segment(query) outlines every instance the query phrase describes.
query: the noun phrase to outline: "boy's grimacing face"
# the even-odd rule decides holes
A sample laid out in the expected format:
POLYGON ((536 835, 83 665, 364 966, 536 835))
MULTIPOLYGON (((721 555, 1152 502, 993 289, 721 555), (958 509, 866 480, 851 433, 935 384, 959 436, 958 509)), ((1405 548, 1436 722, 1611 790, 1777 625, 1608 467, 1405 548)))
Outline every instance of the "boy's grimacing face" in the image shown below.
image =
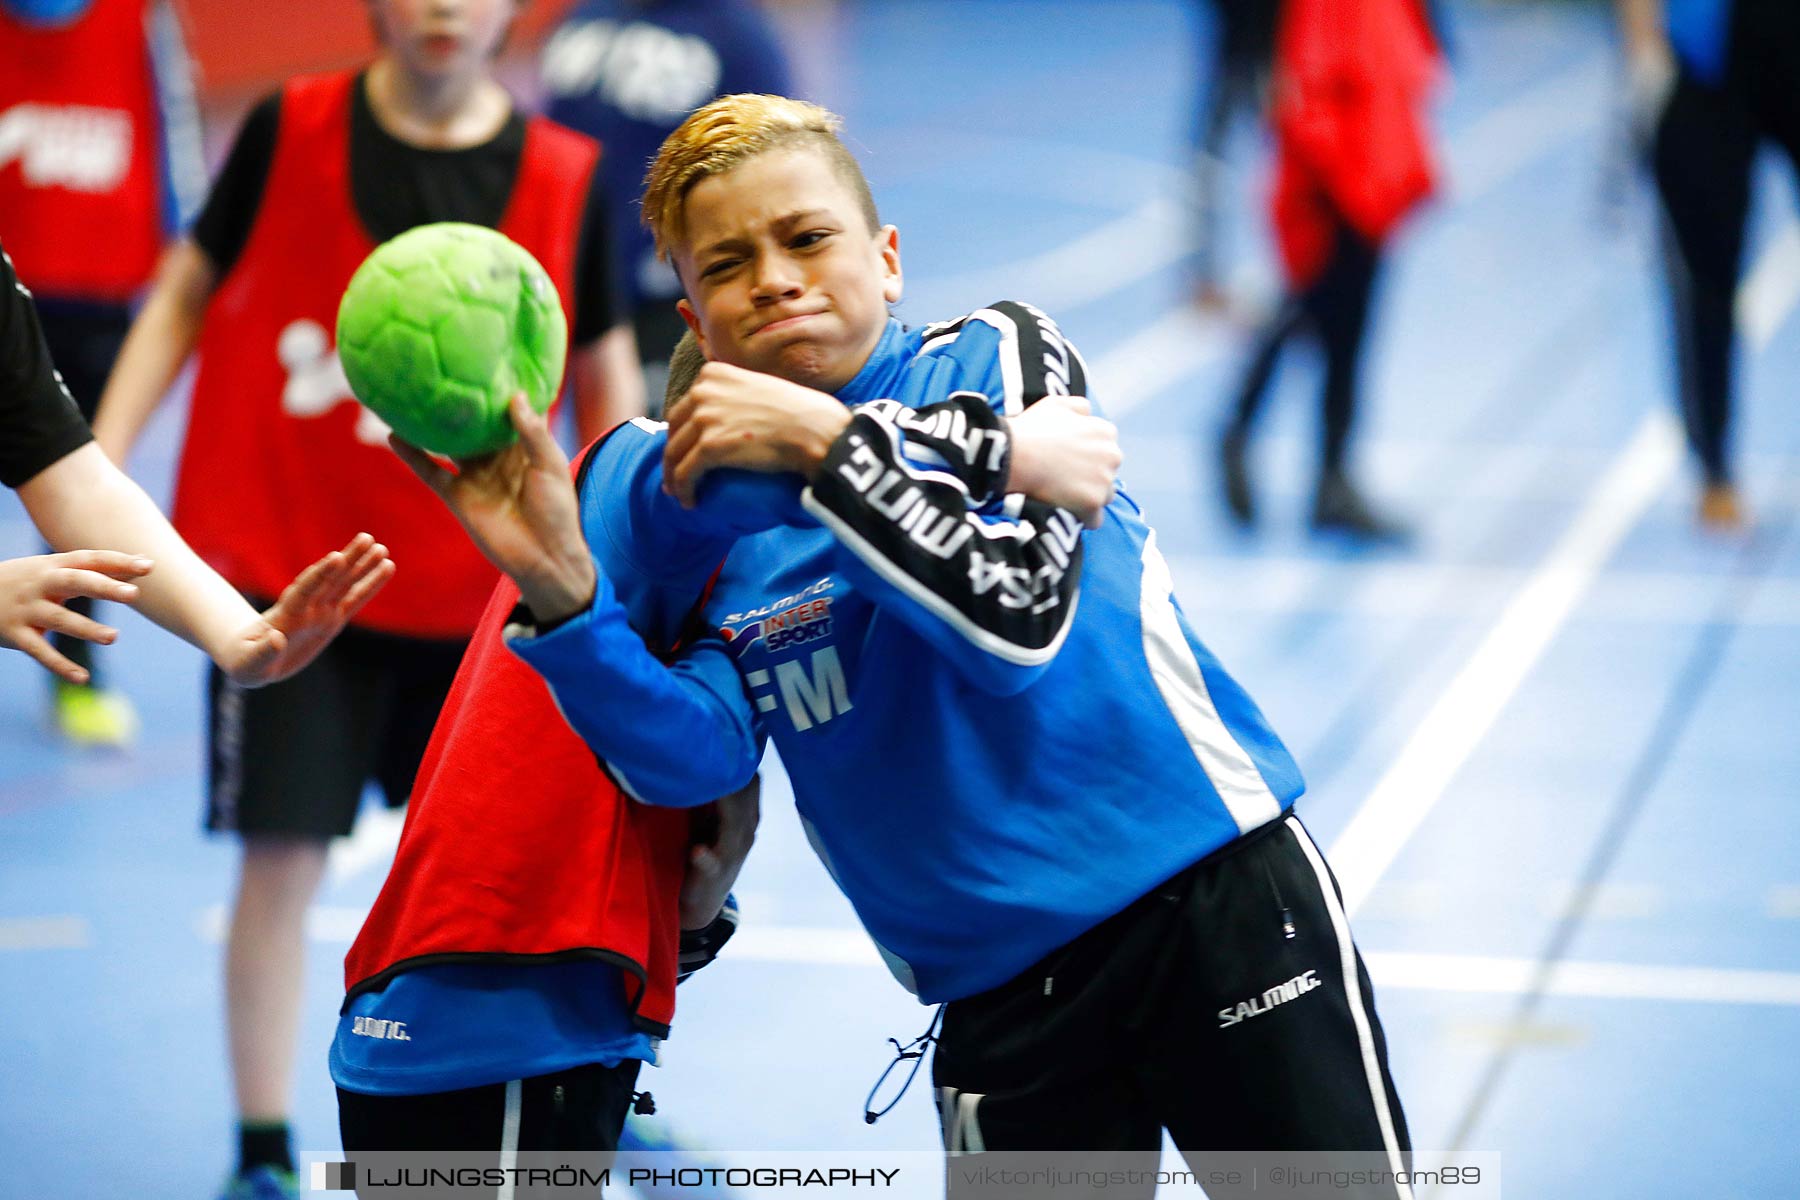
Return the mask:
POLYGON ((880 338, 888 318, 887 305, 900 299, 902 285, 897 232, 891 225, 871 232, 855 194, 820 151, 805 147, 768 151, 695 185, 684 200, 685 240, 671 250, 687 296, 678 305, 707 358, 774 375, 833 393, 856 375, 880 338))
POLYGON ((414 71, 424 75, 446 75, 473 69, 484 70, 499 48, 519 8, 518 0, 367 0, 380 42, 414 71))

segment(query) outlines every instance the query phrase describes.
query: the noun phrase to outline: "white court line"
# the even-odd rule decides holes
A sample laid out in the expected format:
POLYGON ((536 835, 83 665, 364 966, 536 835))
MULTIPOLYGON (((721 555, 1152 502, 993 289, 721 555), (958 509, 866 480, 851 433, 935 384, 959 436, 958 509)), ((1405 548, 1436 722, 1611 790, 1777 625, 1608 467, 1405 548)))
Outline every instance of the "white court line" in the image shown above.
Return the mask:
POLYGON ((1152 197, 1131 211, 1045 252, 998 267, 935 278, 928 284, 931 294, 981 297, 981 304, 1005 297, 1020 297, 1053 314, 1082 307, 1176 262, 1189 254, 1189 241, 1184 235, 1185 214, 1176 200, 1165 194, 1152 197))
POLYGON ((730 941, 727 953, 748 961, 805 965, 870 966, 886 967, 868 934, 859 928, 819 928, 762 926, 746 921, 730 941))
POLYGON ((1767 346, 1778 328, 1800 299, 1800 221, 1791 220, 1780 229, 1739 288, 1736 298, 1736 316, 1745 337, 1759 350, 1767 346))
MULTIPOLYGON (((1545 994, 1582 997, 1800 1006, 1800 973, 1699 967, 1673 967, 1601 962, 1564 962, 1556 965, 1545 994)), ((1378 987, 1428 991, 1517 995, 1533 990, 1538 963, 1529 959, 1456 954, 1366 952, 1363 957, 1378 987)), ((734 937, 722 956, 739 962, 824 967, 886 968, 871 940, 861 929, 840 927, 788 927, 745 924, 734 937)), ((308 913, 308 940, 317 944, 348 945, 367 914, 362 908, 316 906, 308 913)), ((214 906, 201 911, 195 926, 207 941, 223 940, 224 907, 214 906)), ((36 919, 48 928, 57 921, 65 934, 88 937, 86 922, 73 917, 36 919)), ((0 938, 9 926, 30 923, 0 921, 0 938)), ((22 948, 0 941, 0 949, 22 948)), ((87 940, 54 944, 87 945, 87 940)))
POLYGON ((91 924, 83 917, 71 915, 36 917, 0 918, 0 952, 52 949, 80 949, 89 947, 93 941, 91 924))
POLYGON ((1167 312, 1093 361, 1089 374, 1105 415, 1115 422, 1139 406, 1158 397, 1168 387, 1236 348, 1239 336, 1216 320, 1206 320, 1184 305, 1167 312))
POLYGON ((1331 848, 1328 857, 1340 881, 1346 909, 1354 915, 1398 853, 1439 800, 1450 781, 1481 741, 1631 528, 1662 491, 1680 459, 1680 439, 1673 418, 1659 408, 1645 418, 1625 449, 1616 457, 1571 524, 1423 719, 1331 848))
MULTIPOLYGON (((1681 442, 1673 417, 1660 407, 1647 416, 1587 499, 1581 511, 1428 713, 1351 819, 1327 855, 1343 889, 1346 910, 1354 914, 1442 796, 1451 779, 1480 742, 1604 566, 1607 559, 1673 473, 1681 456, 1681 442)), ((1800 229, 1791 221, 1761 258, 1737 297, 1749 340, 1757 352, 1765 348, 1800 295, 1800 229)))
MULTIPOLYGON (((1605 56, 1591 56, 1451 134, 1448 175, 1453 203, 1469 203, 1500 185, 1540 155, 1598 124, 1609 72, 1605 56)), ((1088 236, 1033 259, 976 277, 992 279, 987 290, 1026 297, 1051 313, 1099 298, 1185 256, 1190 245, 1167 202, 1152 201, 1136 212, 1101 227, 1088 236), (1144 247, 1143 241, 1161 241, 1160 249, 1144 247)), ((1091 373, 1106 414, 1115 420, 1161 394, 1167 387, 1237 348, 1239 334, 1182 306, 1166 313, 1093 361, 1091 373)))
POLYGON ((369 808, 360 814, 351 836, 334 840, 329 852, 329 874, 332 883, 339 883, 358 875, 373 866, 388 864, 397 845, 404 824, 405 810, 382 807, 369 808))
POLYGON ((1551 147, 1599 127, 1611 86, 1610 54, 1599 54, 1588 58, 1537 85, 1518 98, 1471 121, 1448 135, 1446 180, 1451 202, 1468 203, 1495 189, 1551 147))
MULTIPOLYGON (((1602 962, 1564 962, 1557 966, 1545 991, 1555 996, 1800 1006, 1800 973, 1696 967, 1674 967, 1602 962)), ((1375 983, 1379 988, 1515 995, 1533 991, 1539 963, 1531 959, 1455 954, 1376 952, 1363 955, 1375 983)), ((790 965, 882 967, 881 959, 867 935, 859 929, 747 926, 743 926, 724 952, 724 957, 742 961, 790 965)))
MULTIPOLYGON (((1546 989, 1547 994, 1584 997, 1800 1006, 1800 973, 1692 967, 1671 967, 1599 962, 1566 962, 1558 965, 1546 989)), ((1533 989, 1536 960, 1453 954, 1375 953, 1363 955, 1376 985, 1382 988, 1477 993, 1522 994, 1533 989)), ((742 961, 783 964, 882 967, 882 962, 870 939, 861 930, 836 928, 759 927, 746 924, 723 954, 742 961)))
MULTIPOLYGON (((983 302, 1004 296, 1022 298, 1055 315, 1090 304, 1184 259, 1192 249, 1187 227, 1191 219, 1185 191, 1164 191, 1128 212, 1060 246, 1008 264, 932 279, 931 294, 979 295, 983 302)), ((1608 56, 1596 54, 1448 134, 1448 175, 1453 202, 1468 202, 1495 188, 1551 148, 1597 126, 1608 84, 1608 56)), ((1214 325, 1200 340, 1185 336, 1201 323, 1174 312, 1094 363, 1094 374, 1115 400, 1107 405, 1109 413, 1123 415, 1126 395, 1133 407, 1226 348, 1231 340, 1214 325), (1147 373, 1145 384, 1132 379, 1133 366, 1147 373)))
MULTIPOLYGON (((1557 996, 1728 1004, 1800 1006, 1800 973, 1700 967, 1669 967, 1607 962, 1560 961, 1555 966, 1543 993, 1557 996)), ((1538 960, 1451 954, 1375 953, 1363 956, 1377 987, 1471 993, 1518 995, 1540 991, 1536 975, 1543 967, 1538 960)))

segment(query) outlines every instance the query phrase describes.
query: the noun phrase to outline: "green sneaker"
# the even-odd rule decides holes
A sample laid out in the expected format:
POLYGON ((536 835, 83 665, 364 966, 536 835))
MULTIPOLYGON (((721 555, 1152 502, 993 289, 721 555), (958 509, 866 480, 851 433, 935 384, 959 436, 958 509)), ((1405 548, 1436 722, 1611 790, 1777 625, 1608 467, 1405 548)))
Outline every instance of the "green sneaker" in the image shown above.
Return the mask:
POLYGON ((73 684, 58 679, 54 685, 53 704, 56 725, 65 738, 78 746, 118 748, 128 747, 136 738, 139 728, 138 717, 129 699, 121 693, 105 688, 73 684))
POLYGON ((293 1172, 270 1166, 262 1166, 231 1176, 219 1200, 297 1200, 299 1193, 297 1176, 293 1172))

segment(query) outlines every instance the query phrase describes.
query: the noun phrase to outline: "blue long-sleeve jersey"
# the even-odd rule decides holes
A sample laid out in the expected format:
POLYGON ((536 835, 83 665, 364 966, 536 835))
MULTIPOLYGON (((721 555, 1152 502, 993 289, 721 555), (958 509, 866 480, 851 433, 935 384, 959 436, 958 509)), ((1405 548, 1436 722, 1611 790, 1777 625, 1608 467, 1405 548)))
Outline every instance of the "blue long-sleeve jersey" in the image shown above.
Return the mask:
MULTIPOLYGON (((1082 535, 1068 514, 1001 493, 1003 446, 975 421, 909 419, 908 410, 977 396, 992 413, 1015 413, 1044 394, 1087 392, 1082 361, 1047 318, 1025 306, 1007 303, 907 334, 894 324, 839 399, 863 407, 797 501, 795 481, 725 473, 690 513, 660 492, 663 429, 646 421, 616 433, 602 448, 581 492, 584 530, 636 628, 655 629, 689 605, 722 557, 725 563, 701 615, 735 661, 758 732, 776 740, 810 838, 899 978, 927 1002, 963 997, 1000 984, 1204 855, 1280 815, 1303 789, 1297 768, 1250 699, 1191 632, 1173 596, 1170 574, 1136 505, 1121 492, 1100 529, 1082 535)), ((556 669, 541 662, 551 646, 514 645, 547 675, 572 723, 604 755, 621 730, 589 725, 570 694, 580 676, 581 638, 558 638, 556 669)), ((641 753, 657 732, 652 714, 630 731, 641 753)), ((692 741, 659 752, 692 757, 692 741)))
POLYGON ((1733 0, 1667 0, 1664 6, 1664 26, 1672 48, 1677 58, 1701 80, 1710 86, 1717 87, 1723 83, 1728 63, 1733 0))

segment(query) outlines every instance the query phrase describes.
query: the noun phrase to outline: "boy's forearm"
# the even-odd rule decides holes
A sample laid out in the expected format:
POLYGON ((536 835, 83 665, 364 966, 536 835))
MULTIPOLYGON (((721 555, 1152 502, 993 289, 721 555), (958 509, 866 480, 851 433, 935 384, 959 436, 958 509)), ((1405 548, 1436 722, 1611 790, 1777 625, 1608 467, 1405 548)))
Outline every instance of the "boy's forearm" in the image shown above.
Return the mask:
POLYGON ((543 633, 530 624, 508 624, 505 635, 509 648, 543 677, 566 720, 632 795, 651 804, 686 807, 708 802, 743 785, 754 772, 759 754, 742 685, 728 655, 711 644, 694 647, 672 667, 658 661, 629 622, 606 575, 598 575, 594 599, 587 610, 543 633), (647 724, 643 714, 656 714, 647 724))
POLYGON ((144 306, 134 321, 109 378, 94 421, 95 438, 112 461, 122 463, 198 341, 205 310, 217 280, 211 261, 191 240, 182 239, 166 253, 144 306))
POLYGON ((135 607, 148 618, 217 659, 226 653, 232 639, 258 619, 241 595, 193 553, 146 494, 110 462, 96 445, 87 445, 63 458, 19 488, 19 495, 31 518, 53 548, 62 551, 86 548, 115 549, 153 559, 155 569, 137 582, 141 593, 135 607))

